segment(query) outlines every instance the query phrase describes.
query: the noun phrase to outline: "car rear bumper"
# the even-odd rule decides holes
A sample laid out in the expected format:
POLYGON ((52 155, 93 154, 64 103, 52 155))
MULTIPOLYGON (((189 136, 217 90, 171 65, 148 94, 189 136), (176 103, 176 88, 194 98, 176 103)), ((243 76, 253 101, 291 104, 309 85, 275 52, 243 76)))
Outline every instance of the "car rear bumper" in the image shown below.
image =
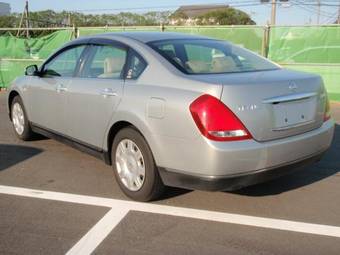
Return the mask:
POLYGON ((163 168, 158 169, 164 184, 168 186, 196 190, 219 191, 227 191, 236 190, 248 186, 268 181, 291 173, 302 168, 307 165, 311 164, 320 160, 324 152, 320 152, 310 157, 289 164, 268 169, 263 169, 237 175, 221 176, 197 176, 185 174, 163 168))
POLYGON ((202 138, 189 142, 184 140, 182 144, 178 139, 174 144, 168 139, 166 149, 167 159, 172 160, 162 164, 158 164, 163 182, 167 185, 193 189, 216 190, 227 190, 234 189, 261 182, 286 174, 302 166, 319 160, 324 152, 330 147, 332 141, 334 130, 334 122, 331 119, 323 124, 320 128, 298 135, 266 142, 258 142, 254 140, 241 141, 237 142, 215 142, 202 138))

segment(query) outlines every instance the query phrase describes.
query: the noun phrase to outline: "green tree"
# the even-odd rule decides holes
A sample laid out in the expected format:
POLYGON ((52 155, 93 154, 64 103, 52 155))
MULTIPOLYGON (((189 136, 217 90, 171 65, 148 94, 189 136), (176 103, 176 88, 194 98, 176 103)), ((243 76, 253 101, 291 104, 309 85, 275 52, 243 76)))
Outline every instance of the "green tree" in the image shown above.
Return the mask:
POLYGON ((12 28, 17 26, 17 17, 13 15, 8 15, 10 16, 0 16, 0 28, 12 28))
POLYGON ((169 16, 169 19, 175 22, 176 25, 184 25, 186 20, 189 18, 183 11, 175 11, 174 13, 169 16))
POLYGON ((238 10, 234 8, 229 7, 222 10, 218 10, 209 12, 203 15, 197 16, 198 22, 196 22, 200 25, 252 25, 256 24, 250 17, 248 14, 240 10, 238 10))

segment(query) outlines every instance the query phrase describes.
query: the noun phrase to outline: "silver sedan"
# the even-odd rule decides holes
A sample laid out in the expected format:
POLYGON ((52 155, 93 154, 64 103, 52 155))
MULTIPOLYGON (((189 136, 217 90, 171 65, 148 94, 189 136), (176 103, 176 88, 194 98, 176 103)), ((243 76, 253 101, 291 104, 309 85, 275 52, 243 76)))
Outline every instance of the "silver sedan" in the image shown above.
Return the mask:
POLYGON ((20 139, 29 140, 37 133, 60 140, 100 158, 113 167, 117 182, 126 195, 136 200, 145 201, 156 199, 163 193, 165 185, 191 189, 216 190, 231 190, 261 182, 286 174, 306 164, 317 161, 329 147, 333 138, 334 123, 330 117, 329 103, 322 79, 316 75, 287 70, 251 52, 227 42, 208 38, 174 33, 132 32, 104 34, 77 39, 65 45, 44 62, 41 67, 28 66, 24 77, 17 78, 11 85, 8 95, 8 110, 15 132, 20 139))

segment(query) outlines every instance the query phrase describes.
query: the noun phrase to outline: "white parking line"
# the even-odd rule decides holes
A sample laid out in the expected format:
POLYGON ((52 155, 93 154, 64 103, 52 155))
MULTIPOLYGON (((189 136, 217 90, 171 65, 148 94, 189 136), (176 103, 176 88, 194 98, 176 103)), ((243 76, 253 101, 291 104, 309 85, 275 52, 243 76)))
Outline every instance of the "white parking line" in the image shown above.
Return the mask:
POLYGON ((120 210, 112 209, 107 213, 105 215, 95 226, 72 247, 65 255, 76 255, 91 254, 99 245, 110 233, 119 222, 125 217, 129 210, 119 208, 120 210))
POLYGON ((121 200, 97 197, 72 194, 14 187, 0 185, 0 193, 5 194, 44 199, 82 204, 108 207, 113 208, 72 248, 68 254, 90 254, 105 238, 111 231, 124 217, 129 210, 138 211, 184 217, 203 220, 244 225, 272 229, 289 231, 326 236, 336 237, 340 238, 340 227, 336 226, 300 222, 294 221, 234 214, 219 212, 170 206, 160 205, 149 203, 144 203, 121 200))

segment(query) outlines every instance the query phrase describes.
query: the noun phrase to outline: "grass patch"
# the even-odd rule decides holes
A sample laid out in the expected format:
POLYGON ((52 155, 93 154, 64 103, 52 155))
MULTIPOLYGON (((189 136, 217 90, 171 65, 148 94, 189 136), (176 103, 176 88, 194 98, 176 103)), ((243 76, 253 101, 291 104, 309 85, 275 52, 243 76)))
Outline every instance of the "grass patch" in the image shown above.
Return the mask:
POLYGON ((340 93, 328 93, 328 96, 331 101, 335 101, 340 102, 340 93))

